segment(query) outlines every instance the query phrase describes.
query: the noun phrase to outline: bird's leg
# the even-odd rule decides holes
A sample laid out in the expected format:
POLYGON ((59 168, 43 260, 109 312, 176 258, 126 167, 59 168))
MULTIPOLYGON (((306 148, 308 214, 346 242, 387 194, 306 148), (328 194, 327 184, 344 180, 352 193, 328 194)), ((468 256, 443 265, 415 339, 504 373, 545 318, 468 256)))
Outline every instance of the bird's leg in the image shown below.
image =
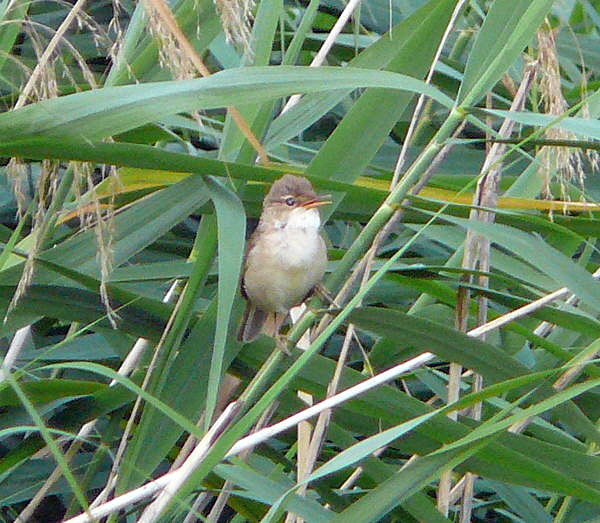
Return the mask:
POLYGON ((335 307, 340 307, 335 303, 335 298, 321 283, 317 283, 313 288, 313 292, 323 299, 323 301, 327 302, 335 307))
POLYGON ((289 349, 288 348, 288 339, 286 335, 283 334, 279 334, 275 337, 276 347, 287 356, 291 357, 291 353, 289 349))
POLYGON ((305 299, 307 299, 313 295, 317 295, 325 302, 329 304, 329 308, 316 308, 308 307, 308 303, 306 308, 314 314, 319 315, 326 313, 334 314, 342 308, 336 303, 335 298, 321 283, 317 283, 310 292, 305 299))
POLYGON ((264 327, 264 332, 268 335, 275 339, 277 348, 287 355, 292 356, 287 347, 287 336, 280 333, 280 331, 287 314, 281 313, 270 313, 264 327))
POLYGON ((287 356, 291 356, 291 352, 288 348, 287 336, 280 333, 281 328, 287 316, 287 313, 274 313, 275 333, 276 346, 280 350, 287 356))

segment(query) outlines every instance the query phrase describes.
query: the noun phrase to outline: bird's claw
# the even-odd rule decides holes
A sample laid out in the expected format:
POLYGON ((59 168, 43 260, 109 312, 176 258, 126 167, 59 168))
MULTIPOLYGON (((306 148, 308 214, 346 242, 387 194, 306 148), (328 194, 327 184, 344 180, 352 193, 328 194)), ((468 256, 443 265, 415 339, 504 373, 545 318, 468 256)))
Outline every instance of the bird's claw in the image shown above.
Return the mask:
POLYGON ((288 339, 286 335, 279 334, 275 336, 275 339, 276 347, 287 356, 291 356, 291 352, 288 348, 288 339))

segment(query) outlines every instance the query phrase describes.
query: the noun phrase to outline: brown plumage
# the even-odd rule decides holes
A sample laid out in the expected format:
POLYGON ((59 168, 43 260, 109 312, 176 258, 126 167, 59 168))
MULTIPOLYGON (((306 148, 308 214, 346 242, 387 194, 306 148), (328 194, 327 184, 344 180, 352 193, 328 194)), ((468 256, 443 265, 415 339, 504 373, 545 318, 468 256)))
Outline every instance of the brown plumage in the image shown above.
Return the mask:
POLYGON ((287 174, 275 182, 263 201, 263 209, 258 226, 250 238, 246 250, 241 287, 242 293, 248 302, 238 334, 239 341, 249 342, 255 339, 263 329, 269 336, 276 336, 291 307, 301 303, 323 277, 327 262, 326 247, 319 231, 321 221, 317 207, 329 202, 317 196, 310 182, 305 178, 287 174))

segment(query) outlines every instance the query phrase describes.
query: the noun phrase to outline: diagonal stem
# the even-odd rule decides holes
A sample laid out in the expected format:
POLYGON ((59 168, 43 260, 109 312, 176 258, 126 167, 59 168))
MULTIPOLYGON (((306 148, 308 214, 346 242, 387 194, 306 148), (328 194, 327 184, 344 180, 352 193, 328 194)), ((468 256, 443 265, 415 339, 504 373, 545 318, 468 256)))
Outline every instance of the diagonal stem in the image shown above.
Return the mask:
MULTIPOLYGON (((179 26, 171 10, 165 0, 146 0, 156 11, 170 32, 192 63, 203 77, 211 76, 211 72, 206 66, 198 53, 179 26)), ((259 157, 260 163, 264 165, 270 165, 267 152, 252 131, 250 127, 241 114, 235 107, 228 107, 227 111, 238 127, 240 131, 256 151, 259 157)))
MULTIPOLYGON (((502 161, 506 148, 495 143, 490 149, 485 160, 473 199, 472 205, 476 207, 495 208, 498 202, 498 194, 501 175, 502 161)), ((489 240, 469 230, 466 235, 462 267, 466 270, 464 279, 467 284, 470 280, 469 271, 475 270, 479 263, 479 270, 485 273, 489 273, 489 240)), ((519 111, 523 107, 536 73, 536 67, 530 65, 525 70, 522 81, 511 105, 510 111, 519 111)), ((467 330, 470 295, 467 286, 460 286, 457 301, 456 328, 464 332, 467 330)), ((442 473, 438 494, 438 508, 443 515, 448 515, 450 501, 452 470, 442 473)), ((452 403, 459 400, 462 369, 461 365, 451 362, 449 372, 447 402, 452 403)), ((471 500, 473 489, 474 476, 468 474, 464 482, 463 499, 460 518, 461 522, 467 523, 471 518, 471 500)), ((476 208, 470 211, 470 219, 491 223, 495 218, 494 213, 476 208)), ((515 124, 512 120, 505 119, 499 131, 499 135, 504 138, 510 136, 515 124)), ((479 301, 478 324, 485 324, 487 319, 486 304, 485 298, 479 301)), ((480 377, 474 376, 474 391, 482 385, 480 377)), ((480 284, 485 287, 488 285, 487 277, 482 277, 480 284)), ((450 418, 457 419, 458 412, 453 412, 450 418)))

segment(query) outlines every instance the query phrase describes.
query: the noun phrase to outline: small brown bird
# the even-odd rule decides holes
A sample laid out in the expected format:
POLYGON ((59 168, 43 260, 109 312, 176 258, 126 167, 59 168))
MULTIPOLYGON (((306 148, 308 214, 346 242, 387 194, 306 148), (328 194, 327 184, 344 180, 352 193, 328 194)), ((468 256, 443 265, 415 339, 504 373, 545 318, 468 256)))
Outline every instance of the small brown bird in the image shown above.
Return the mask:
POLYGON ((258 226, 250 238, 246 249, 241 290, 248 302, 238 334, 238 341, 251 342, 264 330, 271 336, 276 337, 282 324, 291 308, 302 303, 321 280, 326 270, 327 260, 326 245, 319 231, 321 220, 318 207, 332 202, 323 197, 318 197, 307 178, 287 174, 274 183, 264 200, 262 212, 258 226))

